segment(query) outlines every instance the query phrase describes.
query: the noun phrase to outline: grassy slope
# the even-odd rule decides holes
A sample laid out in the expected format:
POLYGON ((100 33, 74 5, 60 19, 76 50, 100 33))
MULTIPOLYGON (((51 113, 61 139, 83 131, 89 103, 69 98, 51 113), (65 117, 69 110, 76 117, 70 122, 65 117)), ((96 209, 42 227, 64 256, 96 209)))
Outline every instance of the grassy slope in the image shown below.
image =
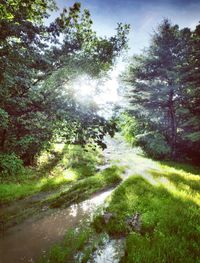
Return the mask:
POLYGON ((162 163, 160 167, 160 171, 154 170, 150 171, 149 176, 134 175, 129 178, 120 185, 113 193, 109 201, 109 206, 105 209, 115 214, 115 216, 106 226, 101 215, 97 215, 92 224, 88 227, 83 226, 78 230, 72 230, 68 232, 65 239, 62 244, 57 245, 52 248, 47 258, 40 262, 63 262, 87 262, 95 249, 101 244, 105 232, 112 236, 118 236, 125 235, 126 241, 124 257, 120 260, 127 263, 178 262, 193 263, 200 262, 200 254, 199 250, 200 238, 200 212, 199 208, 200 202, 200 177, 197 168, 182 164, 162 163), (142 225, 140 233, 130 230, 125 223, 127 217, 135 214, 136 212, 140 213, 142 225), (74 258, 78 254, 82 256, 82 261, 74 258))
POLYGON ((23 175, 17 177, 13 176, 12 178, 1 178, 0 189, 0 203, 12 201, 23 198, 26 196, 34 194, 38 192, 50 190, 58 188, 62 185, 67 184, 91 176, 95 174, 96 166, 99 163, 101 163, 101 156, 99 150, 93 150, 88 146, 85 150, 79 146, 73 146, 71 145, 65 146, 62 144, 56 144, 52 149, 51 153, 45 152, 38 158, 37 168, 26 169, 23 175))
MULTIPOLYGON (((165 165, 161 166, 161 171, 150 171, 151 176, 147 177, 137 176, 132 176, 117 188, 112 197, 108 210, 117 214, 116 218, 110 221, 106 229, 109 234, 127 234, 126 241, 126 247, 125 256, 122 262, 132 262, 136 263, 147 262, 200 262, 200 253, 199 249, 200 241, 200 191, 200 176, 189 172, 186 165, 187 171, 183 171, 184 165, 178 165, 173 167, 165 165), (133 232, 128 231, 125 221, 126 217, 134 214, 139 211, 141 217, 142 227, 140 233, 133 232)), ((95 225, 98 226, 98 217, 95 225)))

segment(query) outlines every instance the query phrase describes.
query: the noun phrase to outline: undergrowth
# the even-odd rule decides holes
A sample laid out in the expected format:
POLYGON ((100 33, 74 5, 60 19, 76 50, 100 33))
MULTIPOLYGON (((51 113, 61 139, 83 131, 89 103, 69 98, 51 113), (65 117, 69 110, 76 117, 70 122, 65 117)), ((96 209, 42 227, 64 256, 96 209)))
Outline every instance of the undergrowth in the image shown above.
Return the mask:
POLYGON ((44 152, 38 157, 36 166, 27 168, 24 169, 23 173, 19 174, 15 174, 8 176, 0 176, 0 203, 8 202, 14 200, 23 198, 26 196, 34 194, 41 191, 46 191, 58 188, 62 185, 71 183, 84 178, 89 177, 95 174, 96 169, 96 165, 102 162, 101 152, 98 148, 94 148, 92 145, 88 145, 84 148, 78 145, 74 145, 54 144, 50 152, 44 152))

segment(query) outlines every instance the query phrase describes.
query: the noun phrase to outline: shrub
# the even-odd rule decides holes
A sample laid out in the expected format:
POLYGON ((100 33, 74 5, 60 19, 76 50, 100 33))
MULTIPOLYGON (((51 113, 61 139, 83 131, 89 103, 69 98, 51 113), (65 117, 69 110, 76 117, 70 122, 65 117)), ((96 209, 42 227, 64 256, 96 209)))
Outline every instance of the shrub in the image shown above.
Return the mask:
POLYGON ((13 153, 9 154, 4 153, 0 153, 0 176, 9 176, 18 175, 22 173, 23 173, 24 169, 23 165, 23 161, 13 153))
POLYGON ((130 143, 131 145, 135 145, 136 141, 136 140, 135 136, 140 132, 141 134, 141 129, 140 125, 136 119, 132 116, 130 116, 126 113, 123 113, 120 117, 118 121, 118 125, 120 128, 124 137, 125 137, 126 141, 130 143))
POLYGON ((162 134, 158 133, 149 132, 141 135, 136 136, 137 142, 138 145, 142 147, 147 154, 153 158, 160 159, 169 158, 171 150, 171 149, 167 142, 162 134))

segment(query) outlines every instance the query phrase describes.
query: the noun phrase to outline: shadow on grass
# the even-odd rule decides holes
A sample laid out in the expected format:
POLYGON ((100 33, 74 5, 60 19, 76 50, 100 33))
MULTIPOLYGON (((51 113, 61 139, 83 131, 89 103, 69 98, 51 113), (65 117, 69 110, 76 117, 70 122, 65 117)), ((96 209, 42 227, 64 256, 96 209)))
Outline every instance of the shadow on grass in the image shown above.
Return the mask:
MULTIPOLYGON (((163 176, 169 179, 178 189, 196 191, 200 191, 200 176, 196 175, 186 174, 183 173, 183 174, 173 171, 175 172, 163 172, 162 175, 162 177, 163 176)), ((154 178, 158 178, 161 176, 161 173, 159 171, 155 170, 156 171, 151 170, 150 172, 153 176, 154 178)))
MULTIPOLYGON (((198 262, 200 254, 199 251, 200 231, 199 227, 200 223, 199 206, 191 199, 190 192, 181 188, 178 183, 171 190, 167 180, 167 185, 161 180, 149 180, 140 176, 133 176, 126 180, 123 184, 119 186, 113 194, 111 201, 107 210, 116 214, 107 225, 103 225, 98 216, 94 222, 94 227, 99 231, 97 232, 106 230, 110 235, 122 235, 127 234, 126 243, 125 256, 121 262, 131 263, 152 262, 198 262), (126 217, 134 214, 139 211, 142 224, 141 231, 138 233, 127 228, 126 217)), ((194 188, 193 196, 198 197, 198 193, 194 188)), ((186 184, 186 180, 183 179, 182 183, 186 184)), ((163 178, 163 174, 160 176, 163 178)), ((182 179, 179 177, 179 181, 182 179)))
POLYGON ((50 152, 48 157, 48 161, 43 164, 39 167, 38 172, 39 174, 44 175, 47 173, 48 173, 52 170, 53 170, 54 166, 55 168, 56 166, 62 159, 66 153, 67 147, 66 145, 61 152, 52 151, 50 152))
POLYGON ((200 166, 196 166, 188 163, 179 163, 171 161, 159 161, 160 164, 164 166, 166 166, 170 168, 173 168, 179 171, 182 171, 187 173, 191 173, 196 175, 200 175, 200 166))

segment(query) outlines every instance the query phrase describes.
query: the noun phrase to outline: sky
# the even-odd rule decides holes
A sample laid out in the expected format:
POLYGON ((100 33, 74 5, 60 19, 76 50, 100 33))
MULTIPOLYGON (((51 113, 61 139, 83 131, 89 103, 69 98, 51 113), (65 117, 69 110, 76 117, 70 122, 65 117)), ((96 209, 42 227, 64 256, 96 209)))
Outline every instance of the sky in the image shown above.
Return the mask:
MULTIPOLYGON (((180 28, 187 27, 194 29, 200 20, 200 0, 136 0, 78 0, 81 4, 83 8, 89 9, 94 23, 93 26, 99 35, 104 36, 110 36, 114 34, 117 23, 121 22, 131 24, 131 30, 129 36, 129 48, 130 46, 129 54, 140 53, 144 47, 148 47, 151 35, 161 21, 165 18, 169 18, 171 22, 180 26, 180 28)), ((66 6, 72 5, 75 1, 69 0, 56 0, 58 7, 61 9, 66 6)))
MULTIPOLYGON (((108 37, 115 34, 115 29, 120 22, 130 24, 131 28, 129 36, 129 50, 128 55, 131 56, 134 54, 140 54, 144 48, 149 46, 151 35, 164 18, 168 18, 173 24, 178 24, 180 28, 187 27, 194 29, 200 20, 200 0, 131 0, 76 0, 81 3, 82 8, 86 8, 90 11, 93 22, 93 29, 101 36, 106 36, 108 37)), ((124 67, 124 63, 118 63, 117 67, 110 73, 110 80, 106 82, 103 88, 102 93, 95 98, 96 102, 107 103, 109 102, 116 103, 120 101, 120 97, 117 91, 119 87, 118 80, 118 76, 124 67)), ((80 92, 87 97, 91 92, 94 87, 89 85, 85 85, 85 81, 82 81, 82 87, 79 83, 78 87, 80 92)), ((75 1, 69 0, 56 0, 58 6, 62 11, 62 8, 72 6, 75 1)))

